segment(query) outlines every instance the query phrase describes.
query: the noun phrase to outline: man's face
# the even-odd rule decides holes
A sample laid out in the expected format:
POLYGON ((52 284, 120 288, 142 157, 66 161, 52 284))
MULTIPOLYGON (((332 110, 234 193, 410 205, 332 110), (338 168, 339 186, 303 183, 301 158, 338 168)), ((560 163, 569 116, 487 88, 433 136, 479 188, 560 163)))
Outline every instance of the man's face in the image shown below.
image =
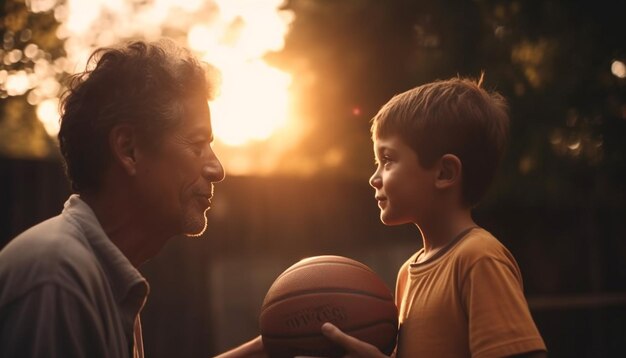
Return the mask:
POLYGON ((160 227, 164 233, 173 235, 184 234, 191 236, 199 236, 205 231, 207 224, 206 213, 210 208, 213 191, 213 183, 223 180, 225 174, 222 166, 211 146, 213 137, 208 106, 205 99, 188 99, 186 103, 187 109, 185 118, 181 118, 178 126, 164 134, 156 149, 147 154, 138 173, 139 188, 146 200, 146 210, 151 214, 150 220, 154 220, 154 225, 160 227))
POLYGON ((429 170, 424 168, 419 164, 418 157, 414 150, 407 146, 399 136, 392 135, 384 138, 378 138, 374 140, 374 150, 377 166, 376 170, 370 179, 370 184, 375 190, 375 197, 378 203, 381 221, 387 225, 396 225, 408 223, 418 224, 427 217, 427 213, 433 201, 435 170, 429 170))

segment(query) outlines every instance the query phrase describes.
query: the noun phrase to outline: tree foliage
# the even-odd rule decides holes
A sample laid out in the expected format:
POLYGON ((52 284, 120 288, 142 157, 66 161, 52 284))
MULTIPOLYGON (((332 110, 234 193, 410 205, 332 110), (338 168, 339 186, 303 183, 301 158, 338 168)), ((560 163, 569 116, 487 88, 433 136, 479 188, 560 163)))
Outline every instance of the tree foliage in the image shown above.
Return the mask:
POLYGON ((626 165, 624 137, 626 133, 626 80, 610 72, 614 61, 626 62, 626 55, 621 26, 626 7, 622 2, 550 1, 419 1, 397 0, 390 1, 362 0, 328 1, 290 0, 283 5, 296 15, 284 51, 269 58, 293 73, 302 107, 314 120, 315 128, 305 146, 312 155, 323 155, 331 148, 340 148, 348 157, 354 172, 363 173, 370 170, 371 156, 367 142, 368 121, 382 104, 394 94, 432 80, 457 76, 479 77, 485 71, 485 86, 500 92, 510 101, 512 123, 512 140, 496 193, 520 201, 538 205, 546 200, 579 204, 588 200, 590 194, 616 203, 624 201, 623 177, 626 165))
POLYGON ((0 52, 0 155, 21 158, 44 158, 56 155, 54 143, 46 132, 42 124, 37 118, 35 106, 44 99, 57 96, 60 90, 57 80, 64 75, 64 71, 52 69, 56 60, 64 57, 63 42, 55 35, 59 24, 55 17, 54 9, 34 13, 24 0, 5 0, 0 3, 0 37, 2 41, 0 52), (40 84, 45 83, 44 78, 52 78, 54 83, 48 83, 47 93, 41 93, 40 84), (20 82, 16 86, 15 81, 20 82))

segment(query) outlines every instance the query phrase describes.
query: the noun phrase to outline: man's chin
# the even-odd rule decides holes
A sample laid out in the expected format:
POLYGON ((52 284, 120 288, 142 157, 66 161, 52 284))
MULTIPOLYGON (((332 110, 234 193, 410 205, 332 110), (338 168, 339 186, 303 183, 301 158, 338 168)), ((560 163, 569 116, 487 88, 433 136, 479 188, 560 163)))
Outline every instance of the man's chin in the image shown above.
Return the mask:
POLYGON ((206 211, 202 214, 202 218, 195 218, 187 222, 185 226, 184 235, 188 237, 201 237, 205 232, 207 228, 207 222, 206 211))
POLYGON ((194 233, 191 232, 183 234, 185 237, 194 238, 200 238, 204 234, 205 230, 204 230, 194 233))

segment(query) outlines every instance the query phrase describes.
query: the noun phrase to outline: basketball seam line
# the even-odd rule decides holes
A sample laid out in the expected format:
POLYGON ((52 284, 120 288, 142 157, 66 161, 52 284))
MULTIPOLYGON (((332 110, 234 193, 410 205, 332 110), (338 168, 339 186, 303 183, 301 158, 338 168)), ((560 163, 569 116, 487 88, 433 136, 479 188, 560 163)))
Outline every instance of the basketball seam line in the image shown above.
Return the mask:
MULTIPOLYGON (((283 339, 306 338, 310 338, 321 337, 319 336, 326 337, 320 332, 312 334, 290 335, 282 335, 262 334, 263 338, 274 339, 283 339)), ((353 331, 357 331, 361 329, 368 328, 376 325, 383 324, 389 324, 392 326, 397 328, 397 321, 385 320, 378 321, 372 322, 348 329, 341 329, 345 333, 352 333, 353 331)))
POLYGON ((389 296, 385 297, 360 290, 343 289, 335 288, 326 288, 324 289, 315 289, 303 290, 294 292, 287 294, 282 295, 277 297, 271 301, 263 305, 261 310, 263 311, 276 304, 286 299, 298 296, 304 295, 308 295, 320 293, 331 293, 350 294, 354 294, 366 296, 387 302, 393 302, 393 297, 389 296))
POLYGON ((359 264, 347 262, 342 262, 332 261, 328 260, 330 261, 323 261, 315 262, 289 269, 289 268, 278 277, 277 280, 283 276, 288 274, 294 271, 310 266, 322 264, 329 264, 346 265, 358 268, 364 271, 368 272, 375 273, 372 269, 367 266, 363 264, 359 264))

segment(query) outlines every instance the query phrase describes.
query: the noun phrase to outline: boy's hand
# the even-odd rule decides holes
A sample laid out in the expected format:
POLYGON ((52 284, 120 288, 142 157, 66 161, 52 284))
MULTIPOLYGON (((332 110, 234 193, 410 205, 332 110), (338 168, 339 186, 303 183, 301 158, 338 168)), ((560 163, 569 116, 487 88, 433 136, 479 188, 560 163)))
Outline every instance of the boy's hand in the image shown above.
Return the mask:
POLYGON ((376 358, 387 357, 376 347, 368 343, 359 340, 342 332, 339 328, 330 323, 324 323, 322 326, 322 333, 329 339, 335 343, 343 347, 348 353, 343 358, 376 358))

